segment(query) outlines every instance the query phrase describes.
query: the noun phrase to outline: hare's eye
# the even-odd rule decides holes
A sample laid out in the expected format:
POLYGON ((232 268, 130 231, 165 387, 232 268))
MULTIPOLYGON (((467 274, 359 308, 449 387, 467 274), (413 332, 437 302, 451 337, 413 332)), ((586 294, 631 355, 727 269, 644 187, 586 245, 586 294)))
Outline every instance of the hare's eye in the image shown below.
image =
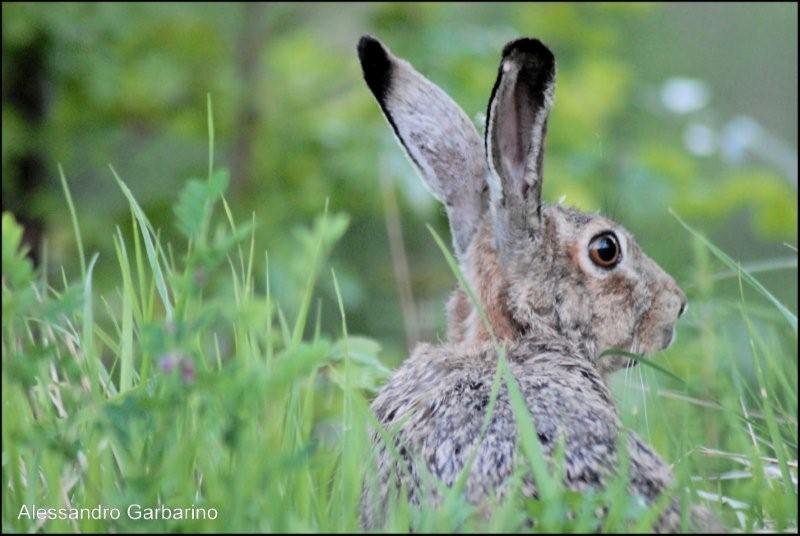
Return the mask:
POLYGON ((617 237, 611 231, 606 231, 595 236, 589 243, 589 255, 591 259, 597 266, 608 269, 612 268, 620 261, 620 249, 617 237))

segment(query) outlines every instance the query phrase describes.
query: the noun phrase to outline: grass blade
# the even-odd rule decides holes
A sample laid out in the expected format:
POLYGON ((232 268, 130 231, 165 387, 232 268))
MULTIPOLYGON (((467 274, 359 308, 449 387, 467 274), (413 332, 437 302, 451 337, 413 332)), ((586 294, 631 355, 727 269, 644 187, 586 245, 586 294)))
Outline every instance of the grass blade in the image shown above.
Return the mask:
POLYGON ((94 393, 99 393, 97 386, 99 369, 99 358, 95 357, 94 340, 93 291, 92 290, 92 277, 94 267, 99 255, 96 252, 89 264, 84 282, 84 297, 82 331, 82 339, 81 343, 83 352, 83 358, 85 362, 91 388, 94 393))
POLYGON ((121 179, 113 167, 109 165, 111 171, 123 192, 123 193, 128 200, 132 211, 137 218, 144 243, 146 254, 155 278, 155 283, 162 300, 165 309, 167 322, 173 322, 173 308, 170 300, 166 282, 158 258, 158 254, 151 237, 152 227, 143 211, 126 185, 121 179))
POLYGON ((79 258, 82 278, 85 279, 87 274, 85 259, 81 234, 76 211, 63 169, 60 163, 58 165, 59 174, 61 183, 68 206, 77 244, 79 258))
POLYGON ((713 254, 718 259, 732 270, 739 274, 747 283, 775 306, 781 313, 793 329, 797 332, 797 317, 756 279, 742 268, 741 264, 729 256, 712 243, 700 233, 686 223, 671 208, 669 211, 685 229, 689 232, 713 254))
POLYGON ((618 355, 623 356, 650 367, 659 372, 668 376, 684 385, 687 384, 685 380, 661 366, 639 354, 633 353, 618 349, 609 349, 602 352, 597 358, 602 358, 607 356, 618 355))

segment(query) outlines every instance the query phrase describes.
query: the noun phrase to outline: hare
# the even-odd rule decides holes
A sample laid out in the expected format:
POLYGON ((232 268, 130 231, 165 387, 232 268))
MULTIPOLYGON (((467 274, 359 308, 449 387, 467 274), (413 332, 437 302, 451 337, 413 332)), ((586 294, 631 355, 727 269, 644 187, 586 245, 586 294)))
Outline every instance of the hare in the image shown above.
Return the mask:
MULTIPOLYGON (((599 357, 608 348, 651 354, 671 345, 677 320, 686 309, 687 299, 674 280, 643 252, 630 233, 612 220, 558 205, 546 206, 541 201, 544 141, 554 92, 555 64, 553 53, 537 39, 523 38, 506 44, 488 106, 483 143, 469 118, 449 96, 371 36, 363 36, 357 47, 364 78, 404 150, 435 197, 446 206, 456 257, 485 314, 486 323, 460 287, 447 304, 447 342, 440 345, 419 344, 374 399, 371 408, 385 430, 396 430, 393 456, 377 432, 373 434, 378 473, 366 479, 362 495, 362 522, 367 529, 381 526, 390 494, 404 487, 412 503, 438 499, 435 489, 423 498, 422 477, 428 473, 450 488, 471 456, 475 456, 464 489, 467 500, 478 506, 503 497, 522 457, 517 451, 517 427, 505 382, 501 382, 487 430, 482 434, 497 364, 497 344, 504 345, 508 366, 524 397, 545 456, 550 457, 560 442, 565 448, 565 486, 577 491, 603 487, 616 472, 618 441, 624 438, 629 459, 629 490, 649 505, 674 483, 670 467, 633 433, 623 430, 605 377, 636 362, 625 357, 599 357)), ((661 531, 678 531, 681 517, 677 499, 665 508, 655 528, 661 531)), ((716 529, 712 515, 696 507, 690 514, 698 529, 716 529)), ((538 496, 532 477, 523 478, 524 496, 538 496)))

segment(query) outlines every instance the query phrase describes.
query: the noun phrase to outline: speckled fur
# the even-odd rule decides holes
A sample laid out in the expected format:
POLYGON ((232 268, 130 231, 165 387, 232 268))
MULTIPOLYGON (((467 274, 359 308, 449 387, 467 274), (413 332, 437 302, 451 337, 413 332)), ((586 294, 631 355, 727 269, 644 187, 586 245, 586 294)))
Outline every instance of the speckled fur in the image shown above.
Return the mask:
MULTIPOLYGON (((376 431, 373 436, 378 473, 367 479, 362 496, 362 521, 366 528, 381 527, 389 497, 403 489, 413 504, 441 499, 435 487, 425 485, 427 474, 451 487, 470 456, 476 455, 463 493, 489 517, 489 503, 503 498, 519 460, 516 422, 503 381, 485 435, 481 436, 497 362, 494 340, 505 347, 510 371, 520 387, 546 456, 550 457, 559 441, 565 446, 565 485, 575 490, 604 487, 617 469, 617 441, 625 441, 630 459, 629 490, 649 504, 674 483, 670 467, 633 433, 622 428, 605 376, 628 364, 627 358, 599 356, 604 350, 614 348, 651 354, 669 345, 686 298, 673 279, 643 252, 628 231, 608 218, 557 205, 541 204, 542 154, 555 77, 552 55, 538 40, 518 40, 506 46, 490 104, 485 151, 478 151, 488 164, 485 176, 475 178, 475 132, 467 127, 448 131, 455 141, 439 141, 446 117, 464 118, 457 106, 430 88, 434 86, 373 38, 365 37, 358 48, 367 81, 404 146, 437 196, 447 206, 461 268, 487 316, 491 334, 462 289, 455 290, 447 305, 447 342, 438 346, 420 343, 380 391, 371 406, 383 428, 394 434, 393 455, 376 431), (588 242, 605 230, 616 233, 623 259, 613 270, 600 269, 588 258, 588 242), (459 160, 466 166, 454 189, 452 179, 459 160), (460 155, 455 147, 469 147, 470 155, 460 155), (439 117, 421 120, 427 110, 439 117), (458 207, 471 207, 459 219, 458 207), (436 146, 448 147, 441 155, 436 146)), ((681 518, 677 501, 671 502, 657 523, 658 531, 678 531, 681 518)), ((698 530, 720 530, 719 526, 706 510, 694 506, 690 516, 698 530)), ((525 496, 538 496, 531 476, 522 479, 525 496)))

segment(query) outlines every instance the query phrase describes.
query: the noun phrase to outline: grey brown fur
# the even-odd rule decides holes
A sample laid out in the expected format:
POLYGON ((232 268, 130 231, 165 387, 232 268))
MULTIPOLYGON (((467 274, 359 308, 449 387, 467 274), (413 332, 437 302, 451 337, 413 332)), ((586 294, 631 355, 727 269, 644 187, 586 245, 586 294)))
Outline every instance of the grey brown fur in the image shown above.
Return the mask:
MULTIPOLYGON (((539 40, 521 39, 506 45, 488 109, 485 144, 480 144, 472 124, 452 100, 374 38, 365 36, 358 45, 365 78, 393 129, 435 196, 447 206, 456 250, 463 271, 489 321, 488 331, 463 289, 456 290, 448 304, 448 342, 437 346, 420 344, 376 396, 371 407, 384 429, 396 433, 392 447, 402 463, 398 464, 377 431, 373 436, 378 471, 374 478, 368 478, 362 496, 362 520, 367 529, 381 526, 389 496, 403 488, 413 503, 438 499, 438 492, 423 485, 427 473, 451 487, 471 454, 476 455, 465 488, 466 499, 482 508, 503 497, 519 462, 516 421, 503 383, 486 434, 481 436, 497 362, 495 341, 505 346, 510 371, 522 391, 545 455, 550 456, 558 442, 565 444, 565 485, 576 490, 604 487, 613 475, 618 463, 617 442, 625 437, 630 459, 630 491, 649 504, 674 483, 670 467, 634 434, 622 429, 605 376, 630 364, 628 358, 599 356, 610 348, 653 354, 673 341, 675 325, 687 302, 675 281, 641 250, 631 234, 618 224, 599 215, 540 203, 544 139, 554 92, 555 65, 552 53, 539 40), (611 269, 598 266, 590 259, 588 243, 601 232, 614 232, 621 252, 618 264, 611 269)), ((680 529, 678 501, 671 502, 659 520, 656 529, 669 532, 680 529)), ((694 507, 690 516, 698 530, 720 529, 705 509, 694 507)), ((523 493, 536 498, 536 487, 531 477, 523 478, 523 493)))

